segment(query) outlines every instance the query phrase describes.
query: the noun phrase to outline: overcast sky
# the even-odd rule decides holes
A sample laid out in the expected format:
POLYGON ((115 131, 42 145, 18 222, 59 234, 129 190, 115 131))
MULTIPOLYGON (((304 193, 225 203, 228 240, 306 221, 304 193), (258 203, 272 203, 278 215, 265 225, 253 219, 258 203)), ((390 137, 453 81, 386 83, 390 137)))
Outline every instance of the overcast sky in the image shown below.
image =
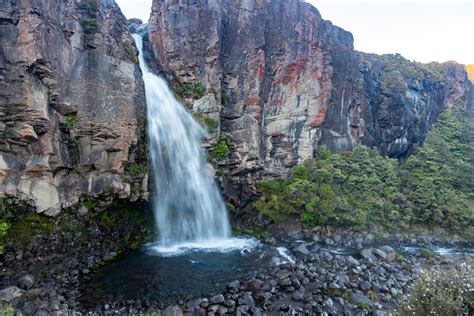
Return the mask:
MULTIPOLYGON (((330 20, 335 24, 351 32, 354 36, 356 50, 372 53, 392 53, 397 52, 409 59, 425 62, 455 60, 461 63, 474 63, 474 0, 306 0, 317 7, 324 19, 330 20)), ((149 19, 151 0, 116 0, 127 18, 137 17, 145 21, 149 19)))

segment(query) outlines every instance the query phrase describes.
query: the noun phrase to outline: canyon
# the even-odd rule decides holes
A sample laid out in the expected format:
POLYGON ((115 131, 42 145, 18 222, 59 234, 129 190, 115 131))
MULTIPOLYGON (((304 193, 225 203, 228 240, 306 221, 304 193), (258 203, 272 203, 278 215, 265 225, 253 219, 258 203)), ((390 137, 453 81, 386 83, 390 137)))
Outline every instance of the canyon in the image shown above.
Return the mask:
MULTIPOLYGON (((361 315, 383 315, 399 308, 402 301, 407 303, 409 288, 427 268, 456 269, 460 273, 470 272, 473 254, 472 241, 463 239, 472 229, 467 175, 459 176, 457 192, 447 185, 446 205, 459 204, 446 210, 430 209, 429 218, 449 218, 456 227, 467 227, 465 235, 441 230, 391 231, 368 221, 362 232, 355 227, 305 226, 301 214, 291 213, 279 227, 269 215, 251 208, 259 197, 272 208, 272 191, 266 196, 259 186, 265 180, 287 181, 289 202, 295 194, 292 184, 306 183, 302 190, 316 187, 296 171, 317 174, 315 164, 304 167, 308 159, 340 154, 347 159, 353 152, 372 153, 394 168, 411 158, 435 130, 440 134, 439 122, 458 126, 442 113, 474 110, 473 68, 452 61, 423 63, 408 60, 399 54, 379 55, 356 51, 352 34, 324 19, 314 6, 299 0, 153 0, 149 22, 126 18, 114 0, 0 0, 0 312, 5 305, 27 315, 108 314, 162 313, 168 315, 306 313, 361 315), (149 264, 176 289, 189 282, 184 275, 201 264, 192 253, 183 260, 149 255, 149 242, 157 239, 151 209, 155 206, 163 212, 155 215, 164 246, 208 238, 228 238, 237 232, 253 246, 245 249, 226 244, 234 253, 199 253, 197 257, 211 267, 229 262, 221 274, 206 267, 200 276, 205 281, 169 304, 154 292, 162 281, 145 273, 149 264), (162 124, 151 130, 149 110, 162 124), (175 110, 174 117, 164 115, 163 102, 175 110), (111 295, 106 283, 112 274, 112 290, 119 294, 111 295), (160 187, 168 200, 152 195, 160 187), (160 138, 164 129, 176 134, 160 138), (176 209, 189 211, 177 216, 176 209), (208 161, 200 159, 201 149, 208 161), (139 39, 140 55, 134 40, 139 39)), ((407 187, 384 212, 406 225, 416 219, 403 217, 407 187)), ((469 172, 472 160, 464 159, 456 167, 469 172)), ((460 145, 452 156, 465 154, 460 145)), ((173 300, 177 295, 162 289, 173 300)), ((469 134, 464 144, 469 153, 469 134)))
MULTIPOLYGON (((409 61, 398 55, 373 55, 354 51, 352 34, 322 19, 317 9, 302 1, 170 1, 154 0, 149 23, 140 29, 144 36, 145 57, 156 73, 166 78, 198 120, 208 127, 207 149, 224 144, 224 155, 215 159, 214 168, 228 202, 237 207, 248 202, 257 192, 255 184, 258 180, 286 176, 293 166, 315 155, 316 148, 323 144, 334 151, 350 150, 358 143, 378 147, 381 153, 393 157, 407 157, 423 141, 431 125, 444 108, 456 107, 473 108, 473 90, 463 66, 454 62, 423 64, 409 61)), ((44 3, 40 1, 6 2, 1 5, 1 103, 0 192, 14 203, 23 202, 46 214, 53 215, 68 207, 80 207, 83 200, 100 198, 106 206, 115 198, 134 200, 147 198, 144 89, 137 62, 137 51, 127 27, 127 22, 114 1, 85 0, 81 2, 44 3)), ((129 26, 133 31, 141 24, 133 19, 129 26)))

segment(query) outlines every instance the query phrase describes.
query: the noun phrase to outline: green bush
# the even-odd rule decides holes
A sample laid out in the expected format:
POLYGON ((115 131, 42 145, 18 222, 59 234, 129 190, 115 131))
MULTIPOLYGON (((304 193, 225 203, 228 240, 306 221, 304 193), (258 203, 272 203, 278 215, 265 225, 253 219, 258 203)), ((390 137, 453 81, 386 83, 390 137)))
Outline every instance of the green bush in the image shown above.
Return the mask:
POLYGON ((229 148, 227 144, 227 139, 226 141, 225 137, 221 137, 219 141, 210 151, 210 156, 215 159, 217 160, 225 158, 229 153, 229 148))
POLYGON ((315 159, 309 159, 302 165, 294 167, 290 178, 260 182, 258 187, 262 195, 253 204, 255 209, 277 222, 284 220, 290 214, 299 214, 304 226, 325 225, 341 226, 362 229, 372 222, 392 230, 422 227, 441 227, 452 233, 461 234, 466 240, 474 240, 474 210, 474 145, 474 122, 472 112, 458 110, 454 111, 448 110, 441 115, 429 134, 424 144, 404 163, 380 155, 377 150, 358 145, 353 151, 333 154, 324 147, 319 147, 315 159))
POLYGON ((417 315, 438 315, 442 316, 459 315, 469 315, 474 309, 474 294, 471 287, 474 281, 474 270, 469 266, 461 266, 460 269, 454 269, 447 271, 430 271, 424 272, 409 293, 407 302, 401 306, 400 313, 401 316, 417 315))
POLYGON ((87 13, 91 15, 95 15, 99 9, 99 7, 98 0, 82 0, 79 6, 80 9, 87 11, 87 13))
POLYGON ((8 222, 2 221, 0 221, 0 254, 4 253, 3 252, 4 246, 4 238, 6 237, 11 226, 8 222))
POLYGON ((72 129, 74 126, 76 122, 76 115, 72 114, 64 116, 64 124, 67 129, 72 129))
POLYGON ((203 97, 205 93, 206 92, 204 87, 201 82, 197 81, 192 81, 190 82, 185 82, 183 85, 183 92, 184 96, 189 97, 191 97, 195 99, 199 99, 203 97))
POLYGON ((148 173, 148 166, 145 164, 139 164, 134 162, 129 165, 129 173, 132 177, 136 177, 145 174, 147 171, 148 173))
POLYGON ((91 18, 85 18, 87 19, 82 19, 80 22, 81 25, 85 34, 94 34, 98 32, 99 31, 99 27, 96 20, 91 18))
POLYGON ((207 131, 211 133, 216 131, 216 130, 218 126, 218 121, 210 117, 203 115, 203 113, 199 112, 194 112, 193 114, 193 118, 203 126, 207 129, 207 131))

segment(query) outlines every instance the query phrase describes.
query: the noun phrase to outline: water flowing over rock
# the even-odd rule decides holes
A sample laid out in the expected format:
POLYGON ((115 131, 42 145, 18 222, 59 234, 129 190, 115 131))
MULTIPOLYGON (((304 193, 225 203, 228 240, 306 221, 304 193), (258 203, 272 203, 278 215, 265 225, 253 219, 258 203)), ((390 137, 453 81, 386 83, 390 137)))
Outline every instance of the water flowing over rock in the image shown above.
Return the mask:
POLYGON ((444 108, 452 106, 469 106, 473 100, 468 97, 471 86, 462 65, 451 62, 443 64, 435 63, 424 65, 406 60, 400 55, 372 55, 354 51, 352 34, 323 19, 315 7, 303 1, 281 0, 248 0, 236 1, 200 0, 192 1, 154 0, 148 28, 148 36, 145 40, 156 69, 169 77, 183 94, 193 111, 217 122, 211 146, 217 142, 222 133, 228 136, 231 153, 220 162, 224 192, 234 200, 237 195, 243 202, 256 191, 256 179, 286 176, 293 166, 315 155, 317 147, 323 144, 335 151, 350 150, 358 143, 379 147, 383 154, 396 157, 409 155, 414 145, 423 141, 431 125, 444 108), (204 88, 198 94, 186 93, 187 88, 198 84, 204 88))
POLYGON ((140 53, 139 62, 142 70, 146 94, 148 118, 148 134, 150 142, 149 149, 157 193, 154 203, 156 220, 160 236, 160 243, 165 246, 172 246, 176 244, 187 242, 203 243, 210 240, 230 237, 230 227, 225 206, 206 164, 204 154, 201 148, 201 142, 206 133, 201 126, 193 120, 191 115, 176 99, 164 80, 153 74, 146 65, 142 51, 142 36, 135 34, 134 38, 140 53))

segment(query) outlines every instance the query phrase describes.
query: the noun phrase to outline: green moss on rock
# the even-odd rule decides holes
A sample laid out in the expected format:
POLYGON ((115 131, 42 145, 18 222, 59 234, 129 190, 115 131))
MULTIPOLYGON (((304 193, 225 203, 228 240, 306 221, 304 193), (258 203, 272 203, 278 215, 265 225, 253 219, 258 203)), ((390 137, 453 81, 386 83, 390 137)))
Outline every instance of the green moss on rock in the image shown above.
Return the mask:
POLYGON ((99 31, 99 27, 97 22, 95 19, 89 18, 85 18, 80 21, 80 23, 82 27, 85 34, 94 34, 98 32, 99 31))

